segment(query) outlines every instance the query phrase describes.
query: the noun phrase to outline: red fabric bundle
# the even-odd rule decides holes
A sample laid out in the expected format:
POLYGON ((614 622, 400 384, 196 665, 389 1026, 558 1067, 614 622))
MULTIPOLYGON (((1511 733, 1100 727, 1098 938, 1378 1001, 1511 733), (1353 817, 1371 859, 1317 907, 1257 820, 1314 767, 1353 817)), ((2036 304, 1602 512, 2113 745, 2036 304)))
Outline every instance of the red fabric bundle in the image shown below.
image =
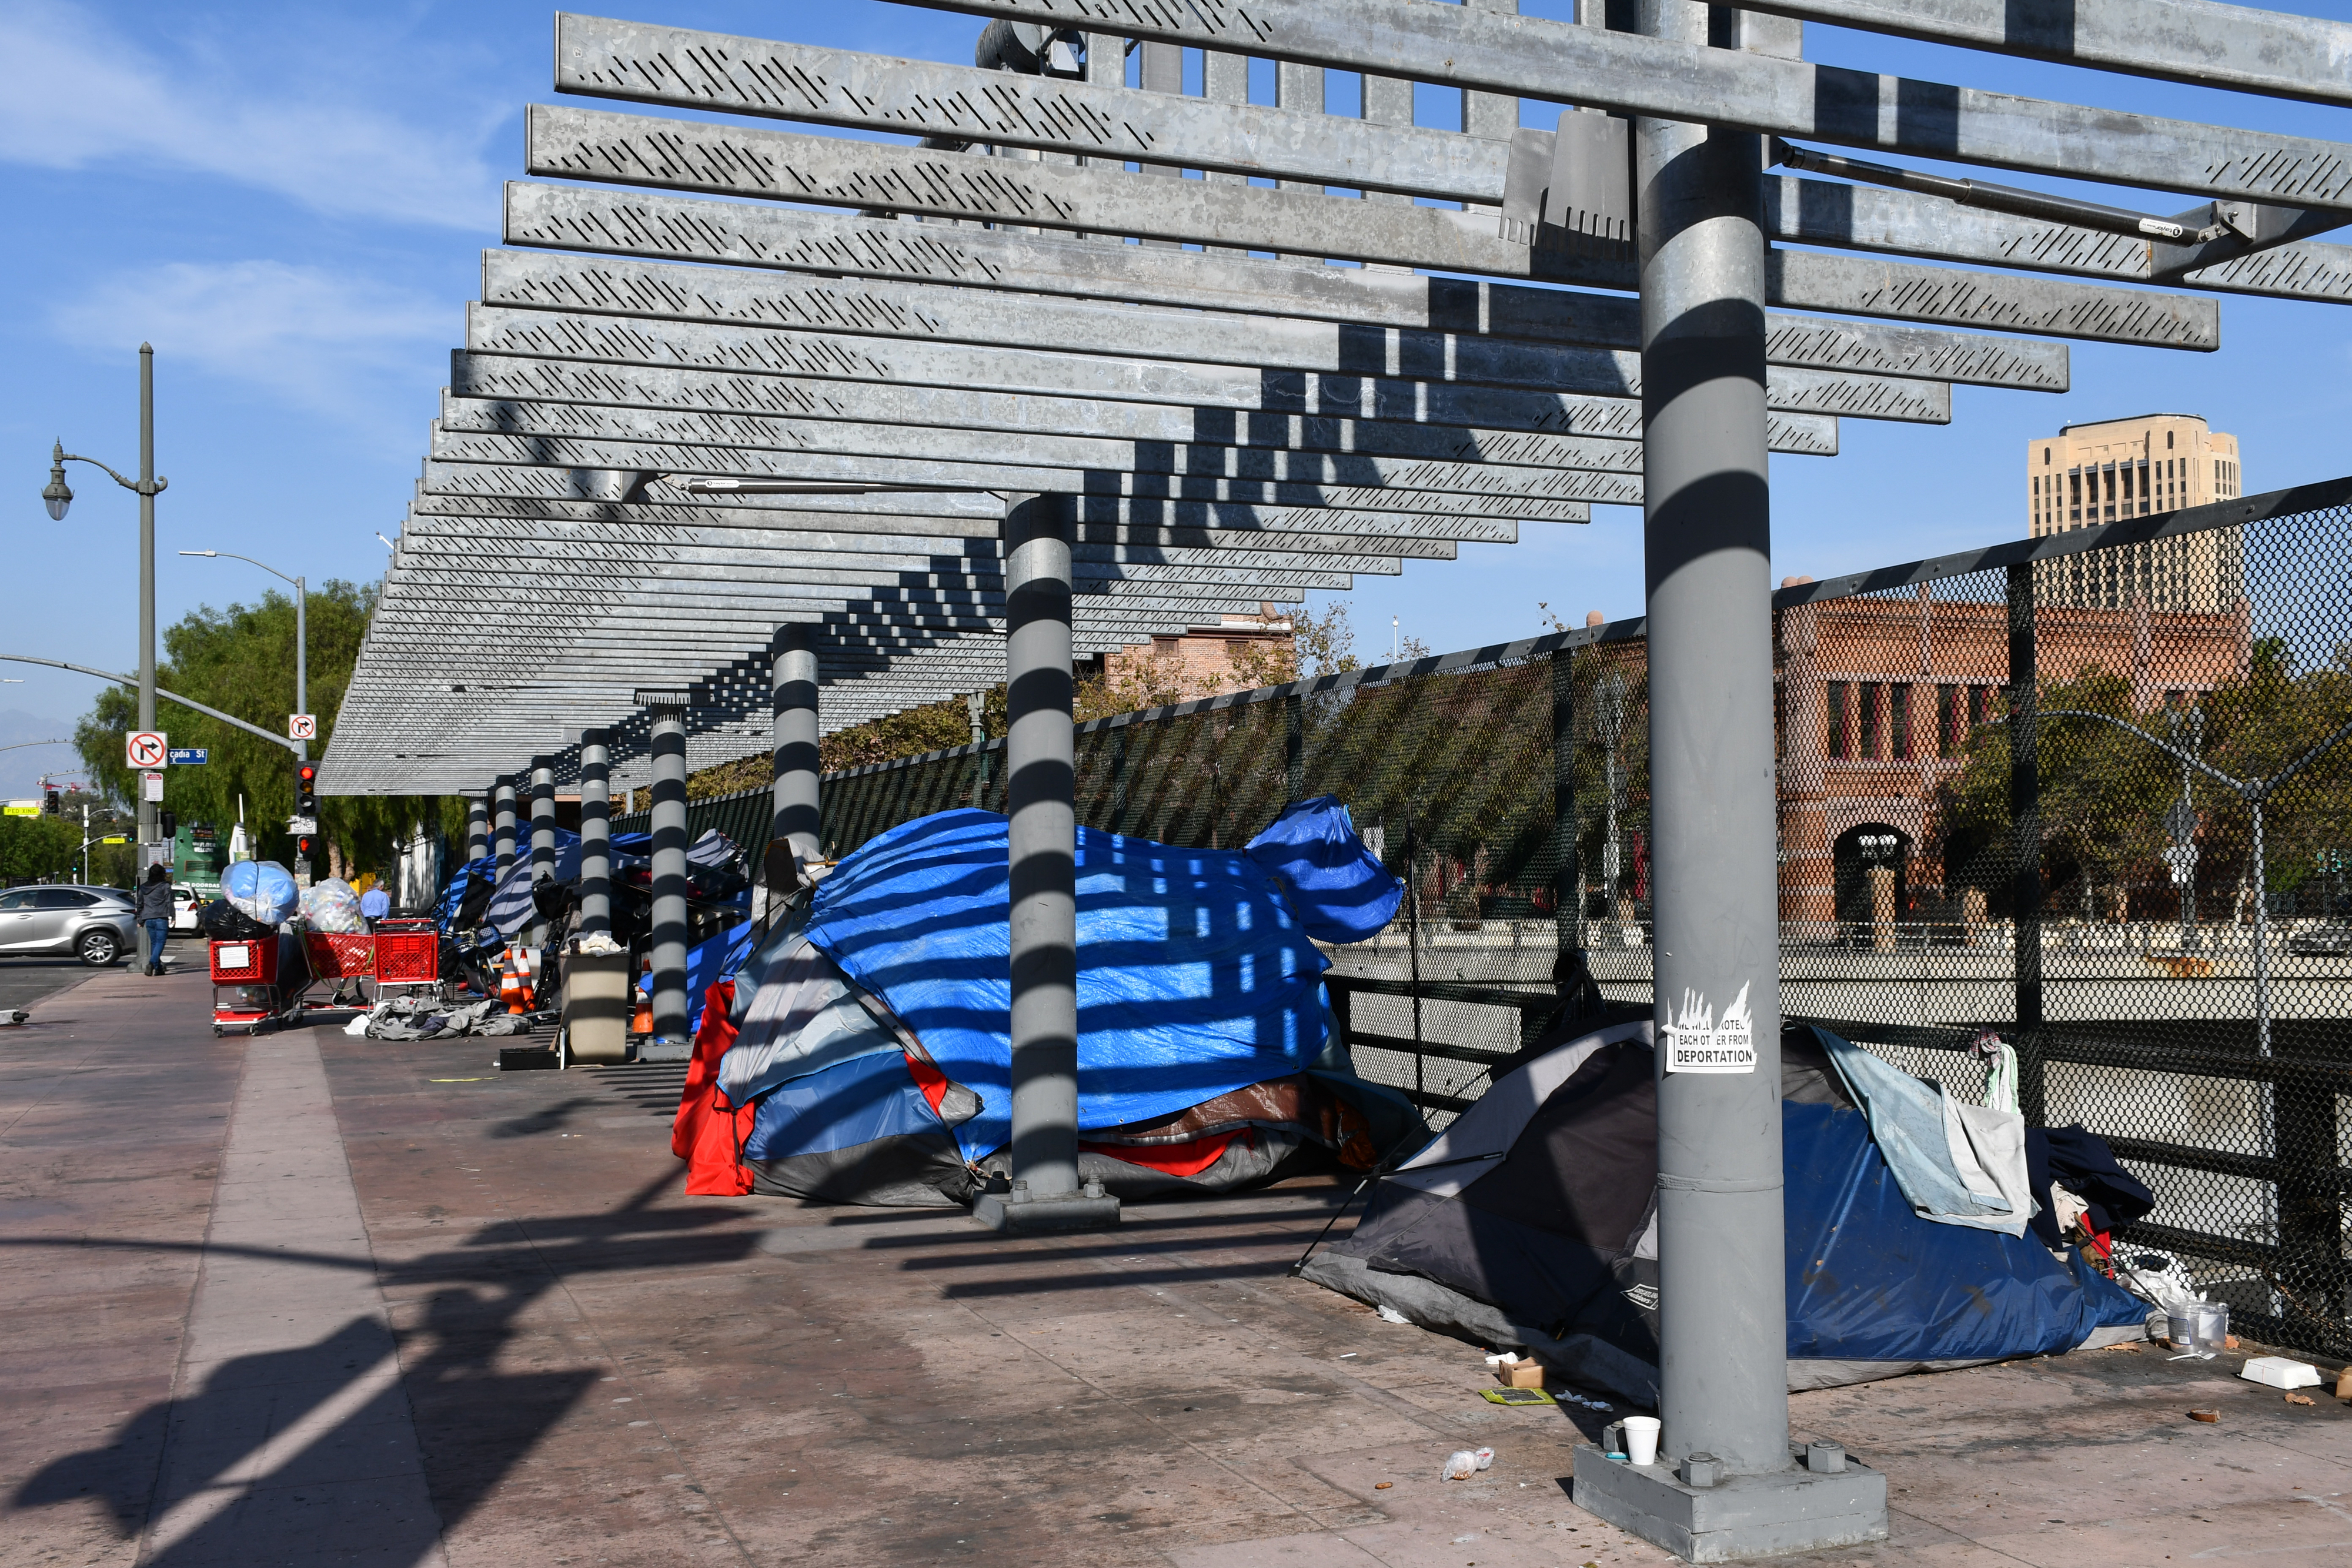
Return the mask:
POLYGON ((752 1173, 740 1160, 740 1146, 753 1127, 754 1107, 732 1107, 716 1089, 720 1061, 737 1036, 730 1019, 735 982, 719 981, 709 988, 681 1101, 673 1126, 672 1153, 689 1163, 686 1190, 688 1196, 741 1196, 752 1191, 752 1173))

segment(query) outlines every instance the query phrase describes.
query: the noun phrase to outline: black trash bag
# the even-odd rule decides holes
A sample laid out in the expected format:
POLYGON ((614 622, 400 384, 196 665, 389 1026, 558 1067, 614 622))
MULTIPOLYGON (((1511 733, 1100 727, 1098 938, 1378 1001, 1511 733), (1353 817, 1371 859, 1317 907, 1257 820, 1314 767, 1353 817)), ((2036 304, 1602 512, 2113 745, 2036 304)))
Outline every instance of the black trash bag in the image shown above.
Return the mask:
POLYGON ((535 883, 531 895, 534 911, 541 920, 554 921, 576 903, 577 892, 572 885, 549 880, 535 883))
POLYGON ((262 925, 224 898, 214 900, 200 910, 196 917, 199 927, 209 939, 221 941, 246 941, 272 936, 277 927, 262 925))

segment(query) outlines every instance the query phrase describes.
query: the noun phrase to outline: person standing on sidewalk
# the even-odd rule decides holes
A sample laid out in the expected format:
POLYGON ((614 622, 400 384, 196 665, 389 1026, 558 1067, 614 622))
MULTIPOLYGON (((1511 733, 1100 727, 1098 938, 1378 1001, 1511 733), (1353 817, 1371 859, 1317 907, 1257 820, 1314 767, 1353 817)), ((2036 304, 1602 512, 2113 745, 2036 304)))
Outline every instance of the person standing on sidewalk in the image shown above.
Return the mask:
POLYGON ((148 962, 143 973, 152 977, 166 973, 163 963, 164 946, 173 913, 173 891, 169 868, 159 864, 152 866, 145 881, 138 887, 134 913, 148 936, 148 962))

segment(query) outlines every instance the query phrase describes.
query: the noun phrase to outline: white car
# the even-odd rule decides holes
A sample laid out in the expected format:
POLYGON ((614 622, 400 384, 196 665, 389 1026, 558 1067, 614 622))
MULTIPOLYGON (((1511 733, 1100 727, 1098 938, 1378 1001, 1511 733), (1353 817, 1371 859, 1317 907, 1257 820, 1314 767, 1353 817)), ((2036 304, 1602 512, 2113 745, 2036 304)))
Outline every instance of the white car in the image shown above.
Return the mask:
POLYGON ((171 928, 175 931, 194 931, 198 929, 198 913, 209 900, 187 884, 175 884, 173 889, 173 900, 171 928))

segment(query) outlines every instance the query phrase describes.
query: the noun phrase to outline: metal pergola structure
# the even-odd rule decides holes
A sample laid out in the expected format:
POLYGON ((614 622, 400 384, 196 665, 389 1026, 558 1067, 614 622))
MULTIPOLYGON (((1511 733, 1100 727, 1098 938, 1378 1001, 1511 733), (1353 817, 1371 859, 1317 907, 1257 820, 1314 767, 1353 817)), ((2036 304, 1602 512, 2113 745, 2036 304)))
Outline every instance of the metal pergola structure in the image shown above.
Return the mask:
POLYGON ((1656 811, 1664 1470, 1595 1463, 1578 1500, 1694 1558, 1874 1538, 1885 1531, 1884 1479, 1822 1449, 1792 1469, 1782 1387, 1769 610, 1769 453, 1834 455, 1841 417, 1947 423, 1952 384, 2063 391, 2069 339, 2202 351, 2219 347, 2218 293, 2352 298, 2352 249, 2318 238, 2352 219, 2352 147, 1818 67, 1801 58, 1802 19, 2323 103, 2352 101, 2352 27, 2191 0, 1776 0, 1744 12, 1675 0, 1577 0, 1574 23, 1517 16, 1514 1, 916 0, 991 20, 967 68, 568 15, 557 18, 556 89, 627 107, 538 106, 482 286, 320 782, 331 791, 476 795, 474 853, 514 854, 518 780, 528 773, 537 860, 551 862, 552 789, 576 777, 593 863, 614 781, 655 784, 656 1027, 682 1033, 685 768, 772 747, 779 836, 814 852, 819 733, 1005 680, 1012 690, 1014 1149, 1035 1225, 1101 1219, 1076 1190, 1069 712, 1072 659, 1274 606, 1622 503, 1646 510, 1656 811), (2155 214, 1872 162, 1884 154, 2184 193, 2199 206, 2155 214), (1414 82, 1461 89, 1461 130, 1414 125, 1414 82), (1323 113, 1326 71, 1361 72, 1360 115, 1323 113), (1249 103, 1249 60, 1275 62, 1276 103, 1249 103), (1562 106, 1556 130, 1521 126, 1529 103, 1562 106))

